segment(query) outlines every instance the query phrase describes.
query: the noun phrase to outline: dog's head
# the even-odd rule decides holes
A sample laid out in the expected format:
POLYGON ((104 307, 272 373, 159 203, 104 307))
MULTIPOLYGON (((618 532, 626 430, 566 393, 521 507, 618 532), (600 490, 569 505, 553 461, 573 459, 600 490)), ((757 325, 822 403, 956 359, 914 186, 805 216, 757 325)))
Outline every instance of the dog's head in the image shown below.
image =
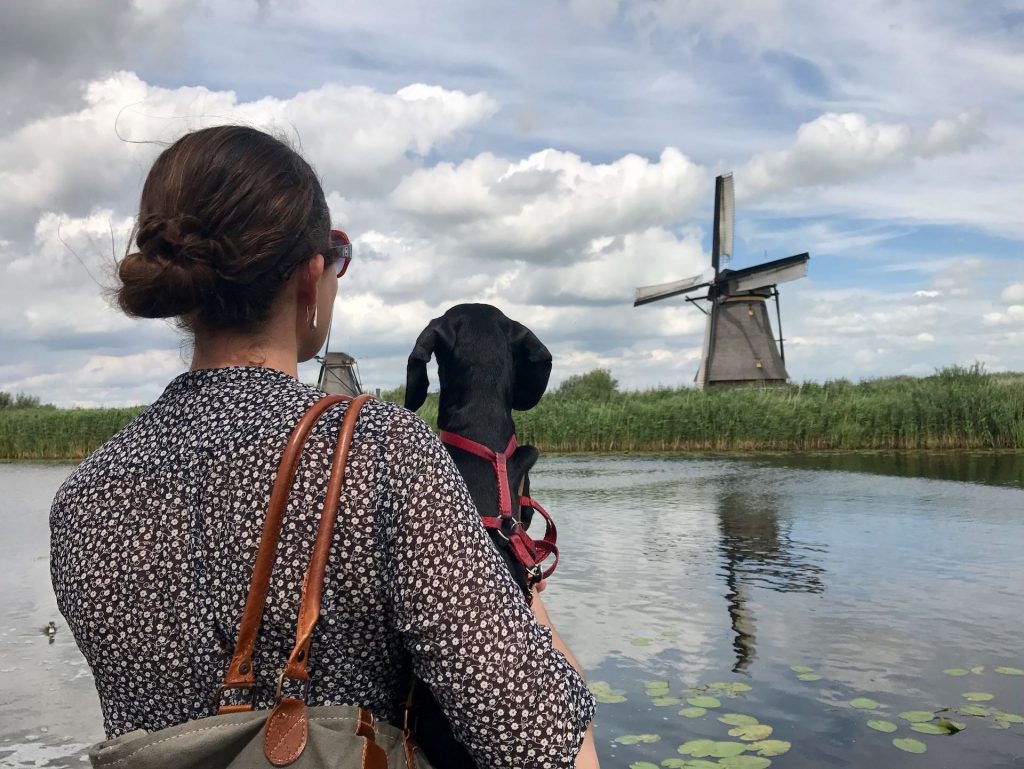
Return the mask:
POLYGON ((528 410, 537 404, 546 389, 552 365, 551 353, 528 328, 506 316, 495 307, 484 304, 462 304, 450 308, 444 315, 431 321, 419 336, 408 360, 405 407, 415 411, 425 402, 428 387, 427 364, 432 355, 437 357, 443 405, 462 403, 468 393, 477 392, 500 398, 509 409, 528 410))

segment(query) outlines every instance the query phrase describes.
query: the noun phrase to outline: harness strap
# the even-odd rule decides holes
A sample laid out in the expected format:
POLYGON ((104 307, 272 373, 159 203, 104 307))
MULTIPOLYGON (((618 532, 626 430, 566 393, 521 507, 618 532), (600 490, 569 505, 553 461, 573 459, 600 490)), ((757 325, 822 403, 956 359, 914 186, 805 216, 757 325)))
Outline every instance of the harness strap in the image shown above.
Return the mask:
POLYGON ((442 430, 440 436, 442 442, 473 454, 492 463, 497 477, 499 496, 499 512, 503 518, 512 518, 512 507, 511 492, 508 479, 507 461, 514 453, 517 447, 516 437, 514 433, 510 438, 508 444, 503 452, 499 453, 480 443, 471 440, 457 434, 442 430))
POLYGON ((440 434, 441 441, 447 445, 458 448, 490 462, 495 470, 499 495, 499 516, 481 516, 481 522, 486 529, 496 530, 508 542, 514 556, 536 580, 545 579, 553 573, 558 563, 559 553, 556 543, 557 531, 551 515, 538 503, 528 496, 519 496, 520 507, 528 507, 540 512, 546 523, 544 537, 538 541, 531 538, 519 521, 515 520, 512 514, 512 498, 507 469, 507 461, 514 453, 517 447, 517 440, 515 434, 511 436, 504 451, 500 453, 482 444, 443 429, 440 434), (555 560, 547 570, 541 571, 539 565, 553 554, 555 560))
POLYGON ((545 520, 545 532, 542 538, 533 542, 539 555, 535 562, 538 566, 550 555, 554 555, 554 562, 542 575, 546 580, 554 571, 559 561, 559 551, 556 544, 557 538, 557 529, 551 516, 540 504, 530 497, 520 496, 520 503, 521 507, 529 507, 540 513, 545 520))

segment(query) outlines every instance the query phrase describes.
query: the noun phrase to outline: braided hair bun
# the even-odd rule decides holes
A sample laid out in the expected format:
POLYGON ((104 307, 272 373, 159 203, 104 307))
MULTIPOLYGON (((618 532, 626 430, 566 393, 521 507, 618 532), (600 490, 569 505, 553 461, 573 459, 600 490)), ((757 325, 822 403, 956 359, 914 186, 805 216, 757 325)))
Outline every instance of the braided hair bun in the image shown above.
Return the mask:
POLYGON ((321 249, 328 240, 329 214, 321 186, 310 165, 282 141, 254 129, 241 126, 222 126, 188 133, 161 154, 150 171, 143 190, 135 239, 137 250, 127 254, 119 264, 118 304, 130 316, 150 318, 176 318, 186 328, 253 330, 268 318, 273 302, 294 270, 321 249))

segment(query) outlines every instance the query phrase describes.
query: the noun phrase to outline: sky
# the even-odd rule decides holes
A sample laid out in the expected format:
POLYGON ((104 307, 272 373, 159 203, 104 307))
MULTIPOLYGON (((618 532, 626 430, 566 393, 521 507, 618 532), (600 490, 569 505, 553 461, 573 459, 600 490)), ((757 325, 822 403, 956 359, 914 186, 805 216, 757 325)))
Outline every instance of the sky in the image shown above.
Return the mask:
MULTIPOLYGON (((356 258, 341 284, 332 322, 331 348, 356 356, 365 388, 402 385, 406 359, 421 328, 455 303, 486 301, 532 329, 554 354, 552 384, 602 366, 626 389, 691 385, 699 362, 705 315, 679 298, 633 308, 634 288, 695 275, 709 268, 714 176, 734 171, 737 213, 734 269, 807 251, 808 276, 780 287, 787 367, 794 381, 930 374, 942 366, 982 362, 990 372, 1024 368, 1024 0, 902 0, 831 3, 797 0, 520 0, 516 3, 275 0, 41 0, 9 6, 0 32, 0 390, 28 393, 64 407, 149 404, 190 362, 189 339, 169 322, 129 320, 113 308, 114 264, 127 248, 143 179, 160 150, 188 130, 228 122, 252 125, 289 140, 320 173, 335 223, 353 238, 356 258)), ((305 363, 299 377, 315 382, 317 366, 305 363)))

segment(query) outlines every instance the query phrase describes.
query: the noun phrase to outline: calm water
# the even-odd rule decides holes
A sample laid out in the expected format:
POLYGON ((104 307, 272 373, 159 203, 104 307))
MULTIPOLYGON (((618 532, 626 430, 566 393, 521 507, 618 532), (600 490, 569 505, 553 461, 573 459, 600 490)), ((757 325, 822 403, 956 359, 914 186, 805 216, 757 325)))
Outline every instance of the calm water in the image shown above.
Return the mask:
MULTIPOLYGON (((564 560, 545 595, 556 625, 588 671, 588 677, 624 693, 626 702, 600 705, 596 734, 604 768, 682 758, 676 747, 692 739, 735 740, 716 716, 726 712, 750 715, 775 729, 771 737, 792 743, 788 753, 770 759, 776 768, 865 767, 940 769, 1024 767, 1024 724, 999 728, 995 718, 958 715, 966 691, 991 694, 992 700, 975 704, 1024 715, 1024 676, 999 674, 996 666, 1024 668, 1024 456, 809 456, 734 459, 654 458, 544 458, 534 475, 534 493, 557 517, 564 560), (751 688, 697 719, 677 715, 684 702, 712 682, 743 682, 751 688), (945 708, 968 728, 951 737, 915 733, 899 712, 945 708), (680 704, 655 706, 643 681, 665 681, 680 704), (920 756, 899 751, 892 739, 918 738, 928 750, 920 756), (866 728, 868 719, 887 719, 899 725, 891 735, 866 728), (621 746, 616 737, 654 733, 658 742, 621 746), (877 701, 877 710, 857 710, 848 703, 859 696, 877 701), (807 666, 822 678, 801 681, 790 666, 807 666), (957 678, 943 673, 949 668, 982 669, 957 678)), ((49 587, 47 523, 48 501, 71 467, 0 465, 0 731, 0 766, 81 766, 81 749, 101 736, 99 712, 90 674, 64 627, 51 645, 39 631, 51 618, 61 622, 49 587)))

